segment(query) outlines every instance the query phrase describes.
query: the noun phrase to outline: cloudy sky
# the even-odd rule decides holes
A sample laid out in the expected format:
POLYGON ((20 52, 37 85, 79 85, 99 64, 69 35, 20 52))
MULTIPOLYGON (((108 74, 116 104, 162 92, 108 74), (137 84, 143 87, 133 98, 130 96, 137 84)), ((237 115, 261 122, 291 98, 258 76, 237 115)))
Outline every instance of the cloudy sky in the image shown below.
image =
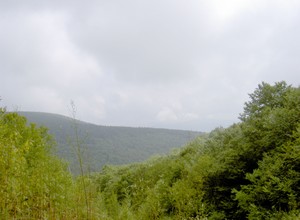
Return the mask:
POLYGON ((263 81, 272 83, 283 80, 297 87, 300 81, 300 1, 296 0, 127 0, 92 0, 86 1, 72 0, 27 0, 0 0, 0 96, 2 100, 0 106, 6 106, 8 110, 52 112, 69 116, 71 99, 76 104, 78 119, 98 124, 145 127, 155 127, 207 131, 219 126, 225 127, 238 121, 238 116, 243 110, 243 103, 248 100, 248 95, 263 81))

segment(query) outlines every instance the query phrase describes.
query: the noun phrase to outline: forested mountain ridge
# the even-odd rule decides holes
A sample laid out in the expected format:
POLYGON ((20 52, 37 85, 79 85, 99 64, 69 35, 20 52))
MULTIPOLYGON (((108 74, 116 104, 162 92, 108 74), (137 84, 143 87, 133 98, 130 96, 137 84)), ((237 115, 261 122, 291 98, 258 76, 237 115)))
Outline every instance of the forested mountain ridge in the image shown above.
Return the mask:
POLYGON ((106 164, 126 164, 145 160, 152 156, 168 154, 171 150, 185 145, 203 133, 194 131, 174 130, 167 129, 149 128, 118 127, 116 126, 102 126, 88 123, 64 116, 55 114, 38 112, 18 112, 18 114, 25 116, 29 123, 34 123, 48 128, 50 133, 54 138, 57 144, 57 152, 59 156, 69 161, 71 165, 71 169, 74 173, 78 173, 78 169, 75 153, 73 147, 75 138, 75 129, 77 129, 83 152, 83 157, 91 171, 99 171, 106 164))
POLYGON ((51 142, 45 130, 34 125, 26 126, 26 120, 15 113, 7 113, 1 108, 0 115, 0 193, 0 216, 6 219, 99 219, 103 220, 127 219, 131 220, 140 219, 146 220, 159 219, 164 220, 177 219, 214 220, 229 219, 238 220, 243 219, 260 220, 271 219, 294 220, 300 219, 300 87, 294 87, 283 82, 273 84, 263 83, 250 95, 250 100, 245 103, 244 110, 240 115, 240 122, 226 128, 217 128, 208 134, 200 136, 186 146, 165 156, 156 157, 141 163, 137 163, 120 166, 105 166, 100 173, 82 173, 76 177, 72 177, 63 163, 51 154, 51 142))

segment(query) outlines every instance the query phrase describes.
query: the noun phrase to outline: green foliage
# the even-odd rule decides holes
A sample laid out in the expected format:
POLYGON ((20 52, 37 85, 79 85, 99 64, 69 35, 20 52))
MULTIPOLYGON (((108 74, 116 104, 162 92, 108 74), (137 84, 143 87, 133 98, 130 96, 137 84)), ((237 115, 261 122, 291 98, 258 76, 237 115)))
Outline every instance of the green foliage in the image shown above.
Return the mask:
POLYGON ((243 122, 249 120, 253 118, 262 117, 263 113, 266 109, 271 109, 283 107, 286 95, 291 88, 292 87, 285 84, 287 83, 283 81, 277 83, 273 86, 267 83, 263 82, 262 84, 258 85, 258 87, 253 93, 249 95, 250 97, 250 101, 245 103, 244 111, 241 115, 240 113, 240 118, 243 122))
MULTIPOLYGON (((242 186, 241 190, 236 192, 236 198, 239 202, 240 206, 249 213, 249 219, 264 219, 269 218, 273 213, 282 212, 289 212, 300 208, 300 137, 293 143, 289 143, 264 155, 263 160, 259 161, 259 167, 252 173, 247 174, 247 179, 252 183, 247 185, 242 186)), ((297 135, 300 136, 299 129, 297 135)))
POLYGON ((14 114, 7 114, 2 111, 0 118, 0 181, 0 213, 4 218, 71 219, 103 219, 107 220, 124 219, 195 219, 199 220, 226 219, 274 219, 295 220, 300 218, 300 88, 289 86, 283 81, 272 85, 263 82, 250 96, 250 101, 245 104, 244 111, 241 115, 241 122, 226 128, 218 128, 207 134, 197 138, 186 146, 166 156, 155 156, 144 162, 120 166, 106 165, 101 172, 91 175, 83 175, 72 180, 60 161, 51 155, 51 142, 44 129, 26 125, 25 119, 14 114), (85 194, 81 191, 85 187, 85 194))
POLYGON ((251 101, 246 103, 245 110, 241 117, 242 121, 244 121, 243 126, 243 132, 245 137, 251 146, 251 148, 255 148, 255 151, 249 152, 256 158, 263 154, 263 152, 270 150, 281 145, 290 139, 290 137, 300 121, 299 116, 299 109, 300 103, 299 94, 299 88, 292 88, 291 86, 287 86, 285 82, 275 83, 274 87, 264 83, 250 95, 251 101))
POLYGON ((68 211, 64 204, 70 201, 70 190, 72 186, 72 180, 70 174, 65 171, 65 165, 50 154, 51 146, 50 139, 44 128, 36 128, 34 124, 26 127, 26 119, 14 113, 6 113, 1 110, 0 117, 0 210, 0 214, 6 218, 37 218, 41 219, 50 217, 51 218, 63 217, 63 213, 68 211))
POLYGON ((114 193, 120 206, 126 201, 127 207, 133 215, 143 219, 248 219, 297 219, 299 215, 300 194, 299 139, 300 107, 300 89, 288 86, 283 81, 273 86, 263 82, 250 97, 250 101, 245 104, 244 113, 241 114, 241 123, 235 124, 228 128, 217 128, 209 134, 197 139, 184 148, 168 156, 125 167, 115 167, 106 169, 96 178, 101 190, 102 197, 107 198, 114 193))

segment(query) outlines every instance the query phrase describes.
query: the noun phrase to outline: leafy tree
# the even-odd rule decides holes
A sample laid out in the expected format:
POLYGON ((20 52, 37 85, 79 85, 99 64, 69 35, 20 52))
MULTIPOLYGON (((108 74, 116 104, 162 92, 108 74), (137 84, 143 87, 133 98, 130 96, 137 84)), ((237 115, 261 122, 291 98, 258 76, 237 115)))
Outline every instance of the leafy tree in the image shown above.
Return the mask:
MULTIPOLYGON (((247 174, 247 178, 252 184, 244 185, 240 191, 236 191, 236 198, 239 202, 240 207, 248 212, 249 219, 266 219, 271 218, 274 212, 278 218, 283 212, 287 212, 287 213, 300 208, 300 139, 298 139, 296 143, 289 143, 265 155, 262 161, 259 162, 259 167, 253 173, 247 174)), ((300 129, 298 131, 299 134, 300 129)))
POLYGON ((251 101, 246 102, 244 108, 244 112, 240 115, 240 119, 244 122, 248 120, 250 120, 254 118, 261 117, 263 113, 266 108, 272 109, 285 106, 284 105, 285 97, 291 88, 291 86, 288 86, 286 82, 282 81, 277 83, 273 86, 267 83, 263 82, 259 84, 257 89, 251 94, 249 94, 250 100, 251 101))
POLYGON ((239 208, 239 204, 232 192, 233 189, 238 190, 244 185, 252 185, 250 178, 246 178, 246 174, 252 173, 259 165, 259 161, 263 159, 263 155, 281 146, 286 143, 295 139, 293 135, 300 121, 300 89, 287 86, 285 82, 275 83, 274 86, 264 83, 258 87, 253 94, 250 95, 251 100, 245 104, 245 111, 241 115, 242 123, 234 125, 226 129, 213 131, 206 143, 206 157, 210 154, 210 167, 205 168, 204 160, 200 157, 198 167, 206 169, 205 173, 200 175, 204 178, 203 187, 203 198, 209 211, 212 218, 220 219, 224 218, 235 219, 241 219, 245 218, 248 211, 239 208))
POLYGON ((291 86, 287 86, 285 82, 275 83, 274 87, 264 83, 258 87, 253 94, 250 95, 251 101, 245 104, 245 110, 241 118, 244 123, 242 125, 242 129, 247 145, 245 149, 245 153, 248 154, 248 158, 252 158, 248 166, 250 169, 248 170, 256 168, 257 160, 263 159, 262 158, 263 153, 280 146, 291 139, 292 134, 300 120, 299 114, 300 110, 300 88, 292 88, 291 86))
POLYGON ((252 102, 246 103, 245 111, 242 117, 243 122, 242 127, 245 143, 243 150, 247 160, 247 172, 246 179, 252 182, 242 186, 240 191, 236 190, 236 198, 239 202, 239 206, 247 213, 249 218, 254 219, 263 219, 270 218, 275 212, 288 212, 295 209, 300 209, 294 205, 300 202, 293 197, 299 195, 299 187, 294 187, 299 185, 299 162, 295 158, 299 157, 299 143, 298 139, 299 135, 300 113, 300 88, 294 88, 282 82, 274 85, 264 84, 258 88, 252 96, 252 102))

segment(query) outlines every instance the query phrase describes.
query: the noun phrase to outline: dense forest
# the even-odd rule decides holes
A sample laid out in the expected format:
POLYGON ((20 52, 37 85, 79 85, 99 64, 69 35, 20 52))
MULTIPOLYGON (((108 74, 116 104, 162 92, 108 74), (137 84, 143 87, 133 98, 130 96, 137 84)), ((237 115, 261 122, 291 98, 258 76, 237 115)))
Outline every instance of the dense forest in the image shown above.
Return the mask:
MULTIPOLYGON (((239 117, 241 121, 227 128, 217 128, 206 135, 200 136, 186 146, 166 156, 156 156, 144 162, 120 166, 106 166, 98 173, 84 173, 75 177, 68 172, 66 164, 51 154, 52 141, 45 129, 26 124, 26 119, 15 113, 7 113, 2 109, 0 115, 0 213, 1 219, 143 219, 300 219, 300 87, 293 87, 281 81, 272 85, 265 83, 260 84, 250 96, 250 100, 244 104, 244 110, 239 117)), ((85 163, 78 154, 79 165, 85 163)))
POLYGON ((76 115, 75 113, 70 117, 54 114, 38 112, 18 112, 18 114, 26 117, 28 124, 33 123, 39 126, 43 126, 49 128, 49 133, 53 138, 57 144, 55 153, 61 158, 67 161, 73 174, 78 174, 80 169, 77 162, 74 147, 77 137, 80 142, 82 155, 84 160, 89 162, 85 164, 86 168, 93 172, 98 171, 106 164, 117 165, 126 164, 143 161, 152 156, 157 155, 164 155, 168 153, 174 148, 178 148, 183 146, 194 139, 202 133, 200 132, 179 130, 175 130, 152 128, 109 126, 101 126, 76 120, 76 115))

